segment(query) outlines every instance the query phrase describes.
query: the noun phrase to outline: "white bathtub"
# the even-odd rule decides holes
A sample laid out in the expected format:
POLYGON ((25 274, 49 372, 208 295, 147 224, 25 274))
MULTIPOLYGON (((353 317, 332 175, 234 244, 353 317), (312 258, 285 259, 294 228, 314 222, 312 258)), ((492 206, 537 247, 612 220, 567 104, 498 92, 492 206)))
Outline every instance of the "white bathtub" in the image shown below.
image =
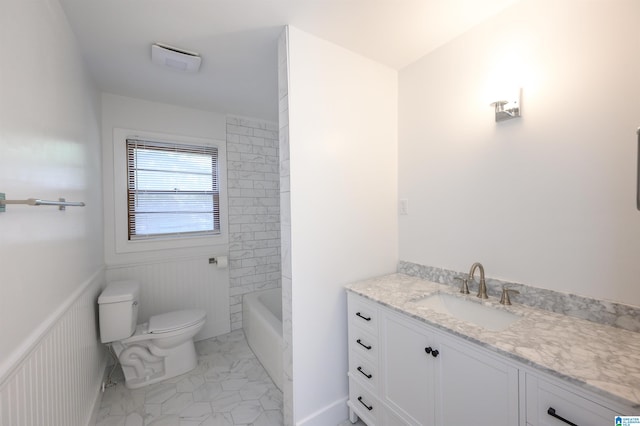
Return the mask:
POLYGON ((248 293, 243 296, 243 328, 249 345, 277 387, 282 390, 283 370, 282 304, 281 288, 248 293))

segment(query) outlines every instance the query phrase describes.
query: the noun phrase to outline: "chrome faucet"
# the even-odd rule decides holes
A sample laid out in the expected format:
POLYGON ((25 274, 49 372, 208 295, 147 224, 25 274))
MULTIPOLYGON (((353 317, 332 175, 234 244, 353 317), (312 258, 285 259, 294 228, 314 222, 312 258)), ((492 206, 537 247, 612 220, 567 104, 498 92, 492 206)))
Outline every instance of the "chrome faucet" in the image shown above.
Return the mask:
POLYGON ((471 282, 474 278, 475 271, 479 268, 480 272, 480 279, 478 292, 477 297, 484 299, 488 298, 487 294, 485 278, 484 269, 481 263, 475 262, 471 267, 468 278, 468 281, 471 282))

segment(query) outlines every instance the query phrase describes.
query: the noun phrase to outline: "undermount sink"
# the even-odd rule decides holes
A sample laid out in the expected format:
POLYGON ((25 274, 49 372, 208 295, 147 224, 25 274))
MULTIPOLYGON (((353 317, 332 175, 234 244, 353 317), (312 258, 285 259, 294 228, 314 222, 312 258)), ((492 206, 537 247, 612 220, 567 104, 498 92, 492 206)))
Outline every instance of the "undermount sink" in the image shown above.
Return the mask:
POLYGON ((492 331, 501 331, 522 317, 508 311, 487 306, 477 302, 445 293, 437 293, 412 302, 416 305, 429 309, 439 313, 448 315, 457 319, 468 322, 492 331))

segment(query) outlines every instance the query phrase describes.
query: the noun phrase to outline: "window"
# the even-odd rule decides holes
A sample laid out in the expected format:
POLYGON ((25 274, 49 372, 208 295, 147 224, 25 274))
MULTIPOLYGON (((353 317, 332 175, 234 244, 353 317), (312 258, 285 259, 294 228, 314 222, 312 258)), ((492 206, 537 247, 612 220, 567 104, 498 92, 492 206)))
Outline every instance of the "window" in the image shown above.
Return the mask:
POLYGON ((147 240, 157 238, 217 235, 221 233, 220 216, 220 193, 218 149, 214 146, 177 144, 128 138, 126 141, 128 240, 147 240))

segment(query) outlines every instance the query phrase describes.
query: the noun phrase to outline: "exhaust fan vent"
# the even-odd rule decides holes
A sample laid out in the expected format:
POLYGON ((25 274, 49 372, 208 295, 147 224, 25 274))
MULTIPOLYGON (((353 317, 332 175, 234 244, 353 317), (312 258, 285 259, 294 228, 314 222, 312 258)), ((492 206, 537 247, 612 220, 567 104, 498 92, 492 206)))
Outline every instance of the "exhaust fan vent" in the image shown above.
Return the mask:
POLYGON ((188 72, 196 72, 199 70, 201 62, 201 56, 197 53, 188 51, 160 43, 154 43, 151 47, 151 54, 153 63, 165 66, 179 71, 188 72))

